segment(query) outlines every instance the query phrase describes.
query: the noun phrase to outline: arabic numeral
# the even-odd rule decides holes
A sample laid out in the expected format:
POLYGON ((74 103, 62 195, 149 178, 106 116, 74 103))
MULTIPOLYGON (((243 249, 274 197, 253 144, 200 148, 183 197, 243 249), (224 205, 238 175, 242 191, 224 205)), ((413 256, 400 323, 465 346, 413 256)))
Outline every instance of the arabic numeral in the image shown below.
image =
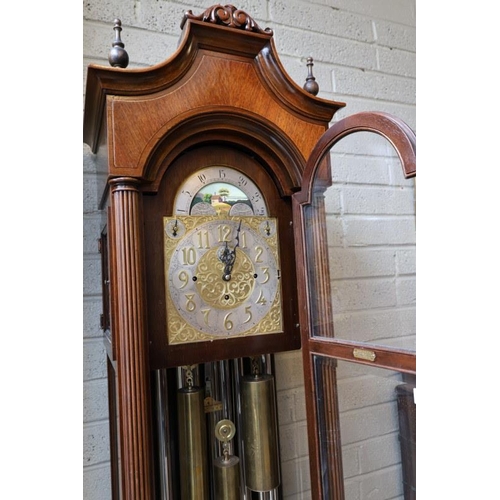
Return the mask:
POLYGON ((253 196, 251 197, 251 201, 254 202, 260 201, 261 197, 260 193, 259 192, 255 192, 253 196))
POLYGON ((198 248, 201 249, 209 249, 209 234, 207 230, 203 230, 198 233, 198 248))
POLYGON ((185 295, 186 299, 186 309, 188 312, 192 312, 196 309, 196 305, 194 301, 194 294, 187 294, 185 295))
POLYGON ((205 325, 209 326, 209 314, 211 310, 209 309, 202 309, 201 312, 202 312, 205 325))
POLYGON ((224 318, 224 326, 227 331, 232 330, 234 326, 233 322, 229 319, 229 316, 233 313, 229 312, 224 318))
POLYGON ((189 281, 189 277, 187 272, 185 271, 180 271, 178 278, 181 283, 180 289, 181 288, 182 289, 186 287, 188 285, 189 281))
POLYGON ((267 300, 265 298, 263 294, 263 292, 261 289, 259 296, 259 297, 256 302, 258 304, 265 305, 267 304, 267 300))
POLYGON ((232 229, 230 226, 226 225, 217 225, 219 236, 218 242, 227 242, 231 241, 231 237, 232 229))
POLYGON ((247 243, 246 232, 242 231, 240 234, 241 241, 240 242, 240 246, 241 248, 245 248, 247 247, 247 243))
POLYGON ((196 261, 196 252, 194 248, 193 247, 190 247, 186 248, 182 248, 182 252, 183 264, 186 265, 194 265, 196 261))
POLYGON ((256 246, 255 249, 256 254, 255 258, 255 262, 258 263, 262 263, 263 261, 261 257, 262 257, 264 250, 261 246, 256 246))
POLYGON ((245 312, 248 316, 247 318, 244 322, 245 324, 251 321, 252 317, 251 308, 251 306, 246 306, 245 308, 245 312))
POLYGON ((269 272, 269 268, 267 267, 263 267, 261 268, 265 278, 264 281, 261 281, 261 284, 264 284, 268 282, 270 278, 269 272))

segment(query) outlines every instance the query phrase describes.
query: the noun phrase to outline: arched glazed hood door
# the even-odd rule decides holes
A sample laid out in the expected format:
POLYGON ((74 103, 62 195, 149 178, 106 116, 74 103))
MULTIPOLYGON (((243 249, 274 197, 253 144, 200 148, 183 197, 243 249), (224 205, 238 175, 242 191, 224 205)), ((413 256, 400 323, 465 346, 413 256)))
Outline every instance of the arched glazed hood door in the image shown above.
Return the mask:
POLYGON ((337 382, 337 368, 339 364, 358 366, 370 370, 369 366, 390 371, 392 375, 411 376, 416 375, 416 354, 414 349, 391 343, 372 342, 361 339, 335 335, 333 321, 335 311, 332 302, 332 269, 331 244, 327 242, 333 230, 327 223, 327 212, 325 202, 326 191, 333 183, 332 167, 329 153, 332 147, 344 137, 359 132, 372 132, 387 139, 396 152, 402 166, 404 179, 416 176, 416 136, 407 124, 392 115, 378 112, 363 112, 345 118, 335 123, 323 134, 306 163, 301 190, 294 195, 294 217, 300 321, 306 390, 306 399, 311 476, 312 498, 341 500, 345 498, 342 458, 341 431, 337 382))

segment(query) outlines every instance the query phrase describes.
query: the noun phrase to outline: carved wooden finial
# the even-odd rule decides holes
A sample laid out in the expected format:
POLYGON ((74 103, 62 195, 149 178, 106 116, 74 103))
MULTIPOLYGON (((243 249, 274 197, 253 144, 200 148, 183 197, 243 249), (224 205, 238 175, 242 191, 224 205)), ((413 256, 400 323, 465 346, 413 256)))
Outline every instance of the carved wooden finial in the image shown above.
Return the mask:
POLYGON ((221 25, 232 28, 240 29, 262 34, 272 35, 273 31, 269 28, 261 29, 252 17, 242 10, 238 9, 234 6, 229 4, 224 6, 217 4, 208 8, 201 14, 197 16, 193 14, 191 10, 185 12, 184 16, 181 22, 181 30, 188 19, 201 21, 221 25))
POLYGON ((315 96, 318 94, 319 90, 319 86, 314 77, 312 71, 313 64, 313 59, 312 57, 308 57, 307 61, 308 71, 308 75, 306 79, 306 81, 303 87, 303 89, 307 91, 309 93, 315 96))
POLYGON ((115 38, 108 56, 108 60, 111 66, 114 67, 127 68, 129 61, 129 57, 127 53, 124 48, 124 44, 121 39, 121 35, 120 34, 122 30, 121 23, 121 19, 115 19, 114 24, 115 38))

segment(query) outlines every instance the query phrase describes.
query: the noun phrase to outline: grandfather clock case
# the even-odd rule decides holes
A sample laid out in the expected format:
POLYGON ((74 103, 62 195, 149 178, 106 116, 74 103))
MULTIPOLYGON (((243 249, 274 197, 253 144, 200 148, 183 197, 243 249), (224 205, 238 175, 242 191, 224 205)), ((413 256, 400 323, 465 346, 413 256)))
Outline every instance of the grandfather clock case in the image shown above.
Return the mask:
POLYGON ((197 15, 187 11, 181 22, 181 37, 176 52, 162 63, 145 69, 127 69, 119 22, 115 26, 114 67, 92 65, 88 68, 84 121, 84 140, 95 153, 100 172, 100 208, 108 214, 100 238, 103 296, 102 326, 107 353, 113 499, 269 500, 283 498, 274 359, 276 353, 302 349, 308 429, 311 499, 344 499, 335 373, 337 359, 388 368, 407 374, 415 374, 415 352, 344 342, 333 335, 328 264, 325 260, 326 232, 322 194, 331 183, 329 148, 342 137, 366 129, 386 137, 398 152, 406 178, 415 175, 415 137, 402 121, 381 113, 359 113, 329 126, 336 111, 345 104, 316 97, 317 89, 311 70, 303 89, 295 84, 281 66, 270 29, 263 29, 246 13, 231 6, 216 5, 197 15))

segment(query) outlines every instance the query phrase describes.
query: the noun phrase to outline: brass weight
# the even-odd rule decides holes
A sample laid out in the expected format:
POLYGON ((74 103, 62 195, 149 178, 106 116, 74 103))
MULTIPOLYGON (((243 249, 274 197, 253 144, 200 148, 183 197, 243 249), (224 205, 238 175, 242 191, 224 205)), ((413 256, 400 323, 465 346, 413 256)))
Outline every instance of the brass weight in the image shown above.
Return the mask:
POLYGON ((235 436, 235 428, 234 423, 229 420, 222 420, 218 422, 215 431, 215 435, 218 440, 222 442, 223 446, 223 456, 216 457, 214 461, 215 500, 241 500, 240 475, 240 461, 238 457, 229 455, 228 443, 235 436))
POLYGON ((181 492, 181 500, 208 500, 209 496, 208 471, 205 416, 204 409, 204 389, 197 387, 186 387, 178 390, 179 452, 181 492))
POLYGON ((240 481, 240 461, 238 457, 234 456, 230 456, 227 460, 222 456, 215 458, 214 465, 215 489, 215 498, 218 500, 240 500, 241 496, 240 481))
POLYGON ((274 377, 268 374, 247 376, 243 377, 241 385, 242 415, 244 454, 244 461, 246 485, 250 490, 258 492, 266 492, 278 487, 280 483, 277 431, 277 424, 274 382, 274 377))

